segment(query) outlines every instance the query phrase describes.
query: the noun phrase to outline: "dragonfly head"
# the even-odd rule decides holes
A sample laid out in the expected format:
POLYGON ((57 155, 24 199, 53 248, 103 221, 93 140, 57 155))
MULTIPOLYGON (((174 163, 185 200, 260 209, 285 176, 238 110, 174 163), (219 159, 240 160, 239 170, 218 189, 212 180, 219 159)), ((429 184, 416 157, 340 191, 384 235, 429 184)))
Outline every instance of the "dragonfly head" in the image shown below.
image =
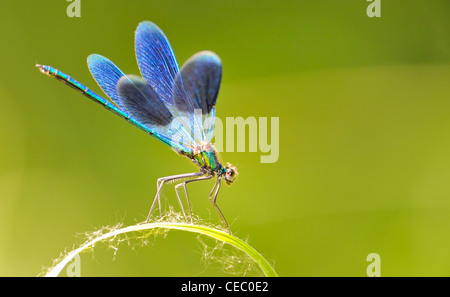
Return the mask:
POLYGON ((224 175, 223 173, 224 179, 228 185, 229 185, 234 182, 235 179, 238 174, 236 167, 233 166, 229 163, 228 162, 226 167, 224 167, 224 175))

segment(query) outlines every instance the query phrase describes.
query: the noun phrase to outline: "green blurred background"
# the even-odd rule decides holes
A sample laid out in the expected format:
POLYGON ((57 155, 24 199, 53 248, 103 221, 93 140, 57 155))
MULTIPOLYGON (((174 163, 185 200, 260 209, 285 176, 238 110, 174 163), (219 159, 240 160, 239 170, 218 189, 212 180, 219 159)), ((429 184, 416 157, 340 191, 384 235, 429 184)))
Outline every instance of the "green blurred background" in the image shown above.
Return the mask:
MULTIPOLYGON (((64 251, 84 241, 78 234, 121 222, 128 225, 144 220, 154 194, 158 177, 193 171, 194 167, 162 144, 64 85, 41 74, 34 66, 38 62, 56 67, 103 95, 87 69, 86 58, 90 53, 99 53, 111 59, 127 73, 138 73, 134 52, 134 31, 140 21, 151 20, 163 29, 170 41, 180 64, 197 51, 207 49, 215 51, 222 59, 224 71, 217 107, 218 117, 280 117, 280 151, 278 163, 260 164, 261 153, 223 152, 222 159, 238 165, 240 174, 236 183, 221 190, 219 202, 237 236, 245 239, 272 262, 280 276, 365 276, 369 252, 381 255, 381 276, 450 276, 450 16, 450 3, 446 0, 381 0, 381 18, 369 18, 366 14, 367 2, 363 0, 255 1, 81 1, 81 18, 70 18, 65 14, 69 1, 0 1, 0 101, 0 276, 35 276, 64 251)), ((89 276, 226 276, 219 265, 202 261, 202 246, 195 235, 172 231, 166 238, 158 238, 148 247, 123 243, 115 255, 112 248, 103 247, 81 257, 81 275, 89 276)), ((211 181, 191 185, 190 190, 194 211, 206 220, 220 223, 206 196, 213 185, 211 181)), ((165 187, 164 196, 176 206, 173 185, 165 187)))

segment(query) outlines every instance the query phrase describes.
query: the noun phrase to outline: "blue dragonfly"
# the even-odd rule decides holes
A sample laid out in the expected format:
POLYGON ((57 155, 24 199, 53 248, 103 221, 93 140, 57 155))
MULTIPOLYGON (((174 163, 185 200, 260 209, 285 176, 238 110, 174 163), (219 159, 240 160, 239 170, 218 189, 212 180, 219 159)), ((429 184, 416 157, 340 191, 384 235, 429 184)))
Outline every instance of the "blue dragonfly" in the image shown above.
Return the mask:
POLYGON ((174 187, 184 218, 188 221, 178 188, 184 188, 191 223, 193 222, 190 202, 186 184, 193 182, 211 179, 215 177, 216 181, 209 195, 209 199, 215 208, 227 230, 231 233, 229 226, 217 203, 217 198, 223 179, 228 185, 234 182, 238 170, 229 163, 225 166, 219 162, 218 153, 211 143, 214 131, 215 107, 222 77, 222 67, 220 58, 212 51, 202 51, 190 57, 180 69, 168 40, 160 28, 150 21, 144 21, 139 24, 135 33, 135 48, 137 61, 142 77, 134 75, 126 75, 110 60, 98 54, 92 54, 87 58, 89 70, 100 87, 111 100, 106 100, 66 74, 50 66, 36 64, 41 72, 62 82, 79 91, 85 96, 171 147, 177 153, 190 159, 200 168, 198 172, 162 177, 157 180, 156 195, 151 205, 146 221, 151 220, 152 214, 158 201, 159 216, 162 216, 160 195, 163 185, 168 182, 183 181, 174 187))

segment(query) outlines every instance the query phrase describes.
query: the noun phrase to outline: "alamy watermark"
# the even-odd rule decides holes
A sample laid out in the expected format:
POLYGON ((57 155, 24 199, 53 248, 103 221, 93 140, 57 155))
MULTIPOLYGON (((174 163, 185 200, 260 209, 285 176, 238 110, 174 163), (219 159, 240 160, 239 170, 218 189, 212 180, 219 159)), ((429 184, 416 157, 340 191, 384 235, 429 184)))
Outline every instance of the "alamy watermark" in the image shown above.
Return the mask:
POLYGON ((191 144, 201 144, 202 139, 211 140, 218 152, 261 152, 260 163, 274 163, 278 161, 279 155, 279 117, 249 117, 245 118, 241 117, 226 117, 224 121, 217 117, 205 117, 202 113, 202 109, 196 109, 193 115, 179 116, 173 119, 166 131, 177 131, 171 135, 170 140, 175 147, 178 144, 185 147, 191 144), (211 133, 215 133, 213 138, 211 133))
POLYGON ((72 18, 73 17, 81 17, 81 0, 66 0, 67 2, 71 2, 67 7, 66 12, 67 16, 72 18))
POLYGON ((225 128, 225 142, 224 139, 224 126, 220 118, 216 118, 215 123, 214 147, 220 152, 235 152, 247 152, 247 146, 248 148, 248 152, 259 152, 263 153, 260 158, 260 163, 274 163, 278 161, 279 155, 279 117, 270 117, 270 135, 268 130, 269 118, 265 117, 261 117, 257 118, 253 117, 249 117, 245 119, 242 117, 226 117, 225 128))
POLYGON ((375 253, 369 253, 366 260, 371 263, 368 265, 366 270, 367 276, 372 277, 380 277, 381 275, 381 259, 379 254, 375 253))
POLYGON ((371 2, 368 6, 366 10, 366 12, 367 16, 371 18, 376 17, 381 17, 381 0, 366 0, 367 2, 371 2))
POLYGON ((73 258, 73 261, 69 264, 67 265, 66 272, 68 277, 80 277, 81 275, 81 262, 80 257, 77 253, 73 258))

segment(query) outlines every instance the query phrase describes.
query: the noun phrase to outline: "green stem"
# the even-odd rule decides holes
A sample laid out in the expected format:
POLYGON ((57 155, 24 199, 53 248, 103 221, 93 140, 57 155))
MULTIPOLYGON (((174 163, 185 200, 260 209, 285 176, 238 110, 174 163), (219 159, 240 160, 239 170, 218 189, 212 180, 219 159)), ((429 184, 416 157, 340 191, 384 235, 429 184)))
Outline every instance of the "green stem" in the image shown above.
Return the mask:
POLYGON ((103 234, 79 247, 71 252, 47 272, 45 276, 50 277, 55 277, 59 275, 62 270, 76 255, 93 246, 97 243, 116 236, 122 234, 147 230, 159 229, 178 230, 192 232, 208 236, 223 242, 227 243, 244 252, 258 264, 266 276, 270 277, 274 277, 278 276, 273 268, 263 256, 252 247, 242 240, 223 231, 200 225, 181 223, 167 223, 161 222, 159 223, 151 223, 139 224, 123 228, 113 230, 107 233, 103 234))

